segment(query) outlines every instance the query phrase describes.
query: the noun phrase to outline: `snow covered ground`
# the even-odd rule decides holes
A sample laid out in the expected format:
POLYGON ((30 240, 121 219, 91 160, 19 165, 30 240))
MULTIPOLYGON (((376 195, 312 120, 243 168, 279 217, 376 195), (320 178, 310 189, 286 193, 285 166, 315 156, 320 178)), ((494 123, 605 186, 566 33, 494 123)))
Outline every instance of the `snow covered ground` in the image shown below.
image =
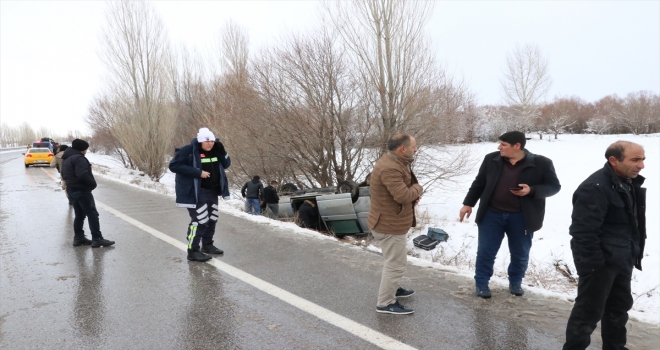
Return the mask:
MULTIPOLYGON (((575 189, 586 177, 603 166, 605 162, 604 153, 607 146, 620 139, 639 143, 645 148, 647 160, 641 174, 647 178, 644 186, 648 188, 647 209, 647 231, 648 235, 643 262, 644 271, 635 270, 633 274, 632 290, 635 301, 631 317, 650 323, 660 324, 660 191, 660 134, 647 135, 560 135, 558 140, 550 139, 545 135, 543 140, 528 140, 527 148, 532 152, 543 155, 553 160, 562 188, 558 194, 547 199, 546 215, 543 229, 534 234, 530 265, 524 283, 526 289, 555 298, 572 299, 576 294, 576 287, 555 266, 572 273, 576 277, 570 249, 568 229, 572 207, 571 198, 575 189)), ((478 169, 478 164, 470 174, 459 178, 451 190, 438 189, 427 192, 420 203, 418 215, 425 224, 409 232, 410 263, 435 266, 453 270, 472 278, 477 244, 477 228, 472 219, 462 223, 458 222, 458 214, 464 197, 478 169), (449 240, 440 244, 436 249, 429 252, 413 247, 412 238, 425 233, 429 226, 443 228, 450 236, 449 240)), ((120 163, 108 156, 88 153, 87 157, 94 165, 94 175, 174 196, 174 174, 169 172, 156 184, 136 171, 123 168, 120 163)), ((250 215, 243 212, 243 201, 238 199, 221 202, 221 211, 263 224, 286 228, 297 233, 315 236, 321 239, 335 239, 316 232, 300 228, 293 224, 250 215)), ((490 284, 507 286, 506 269, 509 260, 506 237, 495 264, 495 275, 490 284)), ((497 143, 480 143, 456 147, 470 147, 476 162, 480 162, 485 154, 496 150, 497 143)), ((366 249, 378 250, 374 245, 366 249)))

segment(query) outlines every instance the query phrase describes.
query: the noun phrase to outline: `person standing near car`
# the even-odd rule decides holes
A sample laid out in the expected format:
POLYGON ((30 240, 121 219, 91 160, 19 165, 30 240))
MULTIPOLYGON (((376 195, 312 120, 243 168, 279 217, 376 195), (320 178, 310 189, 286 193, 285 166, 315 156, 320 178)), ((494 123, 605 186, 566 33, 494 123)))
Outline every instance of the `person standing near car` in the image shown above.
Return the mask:
POLYGON ((66 185, 67 195, 74 209, 75 216, 73 224, 74 235, 73 246, 90 245, 94 248, 113 245, 115 242, 103 238, 100 228, 99 216, 92 191, 98 186, 92 173, 91 165, 85 156, 90 145, 85 141, 80 139, 76 139, 72 141, 72 146, 66 149, 62 157, 61 176, 66 185), (92 239, 90 240, 85 237, 83 227, 84 221, 87 216, 92 239))
MULTIPOLYGON (((64 153, 64 152, 68 147, 69 146, 63 144, 58 147, 58 150, 53 159, 51 162, 50 167, 55 167, 61 175, 62 160, 62 157, 64 153)), ((69 203, 69 205, 73 205, 73 204, 69 198, 67 193, 66 190, 66 184, 64 180, 60 178, 60 183, 69 203)))
POLYGON ((212 254, 223 254, 223 251, 214 246, 214 236, 218 215, 218 197, 229 198, 228 182, 225 171, 231 164, 231 160, 223 145, 208 128, 200 128, 196 138, 192 139, 191 143, 178 149, 169 164, 169 170, 176 174, 175 178, 176 206, 188 209, 190 220, 187 231, 187 260, 204 262, 212 258, 204 253, 212 254))
POLYGON ((416 140, 408 134, 396 134, 389 139, 387 145, 389 152, 384 155, 377 161, 371 174, 371 204, 367 223, 373 237, 380 242, 384 261, 376 308, 377 313, 402 314, 410 314, 414 312, 398 302, 397 298, 410 297, 415 291, 400 288, 399 282, 406 270, 407 260, 407 231, 416 224, 414 208, 420 199, 423 191, 410 167, 417 151, 416 140))
POLYGON ((264 201, 268 210, 272 213, 272 218, 279 218, 279 198, 276 187, 278 186, 278 181, 272 180, 268 186, 264 190, 264 201))
POLYGON ((626 349, 626 325, 628 318, 628 312, 632 307, 631 281, 633 267, 642 270, 641 261, 643 257, 646 235, 645 217, 646 199, 646 188, 642 188, 645 178, 638 174, 644 167, 645 151, 640 145, 625 141, 617 141, 608 147, 605 153, 606 162, 603 168, 595 172, 579 185, 573 196, 572 224, 569 229, 571 237, 571 248, 576 269, 579 277, 577 297, 567 324, 564 350, 585 349, 590 345, 590 337, 600 320, 603 349, 626 349))
POLYGON ((522 281, 527 269, 533 234, 542 227, 545 211, 545 199, 559 192, 561 187, 551 160, 543 156, 534 154, 525 149, 526 140, 525 134, 519 131, 513 131, 502 134, 499 138, 498 151, 490 153, 485 156, 477 175, 468 192, 459 213, 459 218, 461 222, 472 213, 472 208, 480 201, 475 221, 478 226, 478 242, 475 277, 477 297, 490 298, 489 280, 493 274, 494 262, 505 234, 507 235, 511 261, 508 268, 509 288, 510 293, 517 296, 523 296, 522 281))
POLYGON ((242 197, 246 199, 246 212, 250 214, 256 215, 260 215, 261 212, 260 203, 263 199, 264 189, 262 184, 260 181, 260 177, 255 175, 251 180, 245 183, 241 190, 242 197))

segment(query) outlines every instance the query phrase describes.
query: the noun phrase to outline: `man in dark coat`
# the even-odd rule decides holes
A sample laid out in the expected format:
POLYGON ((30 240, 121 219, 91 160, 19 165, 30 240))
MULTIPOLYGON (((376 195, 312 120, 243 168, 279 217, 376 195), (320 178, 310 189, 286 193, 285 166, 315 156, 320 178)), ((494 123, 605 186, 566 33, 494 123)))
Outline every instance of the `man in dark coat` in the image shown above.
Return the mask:
POLYGON ((245 183, 241 190, 242 197, 246 199, 246 212, 255 215, 260 215, 261 211, 260 203, 263 199, 264 189, 262 184, 260 181, 260 177, 255 175, 251 180, 245 183))
POLYGON ((264 201, 266 205, 267 209, 269 209, 272 214, 272 218, 279 218, 279 197, 277 193, 277 189, 278 181, 272 180, 269 185, 264 190, 264 201))
POLYGON ((208 128, 201 128, 198 133, 197 138, 193 139, 190 144, 177 149, 174 158, 170 161, 169 168, 175 174, 176 206, 187 208, 191 219, 187 229, 188 251, 187 260, 192 261, 208 261, 211 257, 205 254, 223 254, 223 251, 214 246, 213 238, 218 217, 218 195, 229 199, 228 181, 224 170, 231 165, 231 160, 223 145, 208 128), (202 247, 200 251, 200 240, 202 247))
POLYGON ((66 185, 67 196, 74 209, 75 216, 73 224, 74 235, 73 246, 90 245, 94 248, 113 245, 116 242, 104 239, 100 230, 99 215, 95 205, 95 201, 92 192, 97 186, 97 184, 92 173, 91 165, 85 156, 90 145, 85 141, 80 139, 74 139, 71 146, 65 150, 62 156, 61 176, 66 185), (88 219, 88 224, 91 232, 92 240, 87 239, 84 234, 83 226, 86 216, 88 219))
POLYGON ((571 248, 576 269, 579 277, 578 294, 567 324, 566 339, 563 349, 586 349, 590 343, 590 337, 600 320, 603 349, 626 349, 626 325, 628 318, 628 312, 632 307, 631 281, 633 266, 640 270, 646 236, 645 216, 646 196, 646 189, 641 187, 645 179, 638 173, 644 168, 645 152, 640 145, 625 141, 618 141, 608 147, 605 154, 607 161, 603 168, 590 175, 577 189, 573 196, 572 224, 569 229, 571 236, 571 248))
POLYGON ((501 134, 498 150, 485 156, 479 171, 466 196, 459 214, 461 223, 465 216, 469 217, 478 200, 480 203, 475 220, 478 226, 478 247, 475 272, 476 295, 483 298, 490 298, 491 294, 488 284, 493 272, 494 262, 505 233, 508 239, 508 244, 511 256, 508 272, 510 293, 519 296, 523 296, 522 281, 527 269, 533 234, 542 227, 545 211, 545 199, 559 192, 560 186, 552 161, 544 156, 534 154, 525 149, 526 139, 524 133, 517 131, 501 134))

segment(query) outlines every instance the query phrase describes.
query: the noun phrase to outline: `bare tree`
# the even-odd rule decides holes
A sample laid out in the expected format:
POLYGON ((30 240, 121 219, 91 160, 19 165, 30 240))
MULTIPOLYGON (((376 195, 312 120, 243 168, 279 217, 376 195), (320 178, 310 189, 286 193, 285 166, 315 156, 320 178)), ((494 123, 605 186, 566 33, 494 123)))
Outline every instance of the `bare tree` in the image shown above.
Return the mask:
POLYGON ((17 130, 19 143, 22 145, 31 145, 37 138, 35 131, 32 128, 27 122, 24 122, 19 125, 17 130))
POLYGON ((542 122, 545 126, 548 132, 553 134, 555 139, 557 139, 559 133, 565 132, 567 128, 576 123, 580 111, 580 107, 583 103, 577 97, 567 98, 563 98, 557 97, 553 103, 548 105, 544 108, 541 116, 542 122))
POLYGON ((98 96, 92 102, 88 110, 87 122, 94 130, 92 137, 90 139, 90 146, 93 152, 101 152, 112 156, 118 159, 125 168, 135 169, 136 168, 122 146, 120 141, 115 133, 117 129, 116 124, 122 121, 117 118, 123 112, 121 104, 118 100, 113 100, 111 96, 98 96))
POLYGON ((426 139, 426 134, 435 135, 428 130, 434 126, 427 118, 434 110, 434 91, 437 87, 437 82, 443 80, 443 72, 435 63, 434 54, 429 51, 430 43, 423 30, 431 14, 433 3, 428 1, 370 0, 353 0, 351 1, 327 1, 324 5, 327 21, 331 23, 352 53, 351 57, 360 69, 361 79, 368 89, 365 102, 369 104, 365 112, 379 118, 375 145, 385 152, 386 141, 394 134, 402 131, 412 133, 423 142, 436 140, 426 139))
POLYGON ((623 101, 619 108, 615 109, 614 114, 614 118, 618 124, 628 131, 636 135, 657 132, 660 128, 660 97, 648 91, 642 91, 635 93, 630 93, 623 101))
POLYGON ((11 127, 4 122, 0 124, 0 146, 5 147, 17 147, 19 144, 19 140, 20 140, 18 128, 11 127))
POLYGON ((269 157, 266 161, 285 167, 289 177, 302 186, 334 186, 340 180, 356 180, 364 154, 365 143, 372 124, 369 118, 360 118, 360 91, 356 89, 360 79, 347 60, 341 46, 336 45, 329 32, 321 31, 307 36, 292 36, 262 56, 260 61, 255 65, 254 84, 266 107, 257 117, 263 131, 260 143, 267 147, 269 157))
POLYGON ((514 116, 520 119, 520 124, 524 127, 523 131, 531 131, 530 129, 534 123, 534 119, 538 117, 540 104, 547 93, 551 85, 551 80, 548 74, 548 63, 547 58, 542 55, 538 46, 534 44, 528 44, 523 46, 517 45, 515 49, 507 58, 503 77, 500 81, 503 91, 503 95, 505 102, 509 105, 514 116))
POLYGON ((168 65, 171 58, 167 35, 163 25, 150 2, 124 0, 109 3, 105 14, 106 22, 102 37, 103 52, 101 57, 109 72, 109 82, 113 100, 117 107, 117 114, 114 119, 113 132, 119 141, 127 156, 137 168, 143 171, 153 180, 158 181, 165 172, 168 152, 174 131, 176 114, 171 97, 171 85, 167 74, 168 65))

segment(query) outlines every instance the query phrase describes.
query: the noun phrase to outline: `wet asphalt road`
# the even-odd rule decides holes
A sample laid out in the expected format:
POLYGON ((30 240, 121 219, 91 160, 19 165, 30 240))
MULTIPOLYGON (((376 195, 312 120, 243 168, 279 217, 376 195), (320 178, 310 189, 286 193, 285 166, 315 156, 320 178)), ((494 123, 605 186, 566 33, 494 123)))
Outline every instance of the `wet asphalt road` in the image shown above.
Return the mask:
MULTIPOLYGON (((20 152, 0 153, 0 349, 379 349, 368 337, 358 337, 350 323, 330 323, 311 312, 303 311, 211 264, 186 261, 184 251, 99 207, 102 232, 106 238, 117 241, 115 246, 97 249, 71 246, 73 213, 52 177, 57 177, 57 170, 49 168, 24 168, 20 152)), ((495 289, 492 300, 477 299, 473 294, 473 280, 446 271, 410 265, 401 285, 415 289, 415 295, 402 302, 415 310, 415 315, 399 316, 376 314, 375 300, 380 278, 381 256, 353 246, 298 234, 221 213, 216 236, 216 246, 226 251, 218 260, 350 320, 399 342, 389 343, 395 349, 407 346, 422 349, 560 349, 564 338, 564 326, 572 305, 568 302, 544 298, 528 293, 523 297, 513 297, 506 290, 495 289)), ((175 208, 173 198, 112 182, 97 176, 99 187, 93 192, 97 201, 184 244, 188 218, 186 210, 175 208)), ((629 348, 634 349, 660 349, 658 328, 633 321, 629 323, 629 348)), ((600 348, 599 336, 593 336, 592 349, 600 348)))

